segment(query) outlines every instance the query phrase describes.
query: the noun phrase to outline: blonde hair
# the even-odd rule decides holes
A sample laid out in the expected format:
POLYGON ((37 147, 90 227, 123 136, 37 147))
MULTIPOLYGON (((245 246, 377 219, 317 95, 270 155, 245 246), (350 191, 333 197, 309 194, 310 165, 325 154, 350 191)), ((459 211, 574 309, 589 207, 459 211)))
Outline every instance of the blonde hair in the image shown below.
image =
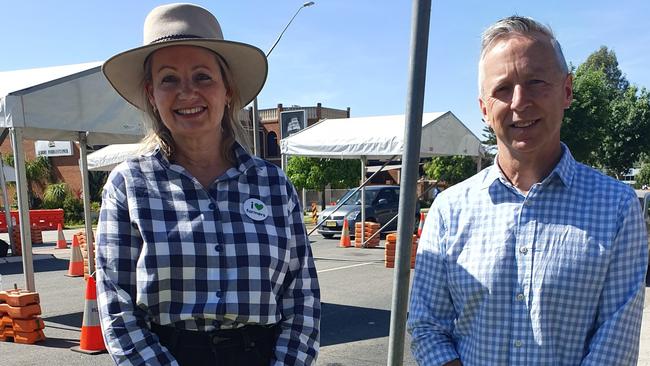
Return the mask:
MULTIPOLYGON (((239 112, 242 107, 237 86, 228 66, 224 59, 214 51, 208 50, 213 53, 220 68, 221 74, 227 93, 230 97, 230 102, 226 107, 221 122, 221 156, 232 164, 236 164, 237 160, 231 148, 235 142, 239 143, 246 151, 250 153, 250 146, 249 139, 239 119, 239 112)), ((146 85, 152 82, 151 57, 151 53, 144 62, 144 78, 141 82, 142 86, 141 90, 145 101, 143 110, 145 126, 147 131, 145 137, 141 140, 142 150, 148 152, 154 150, 158 145, 168 159, 173 155, 175 148, 175 143, 170 131, 161 120, 159 115, 148 101, 148 96, 146 90, 146 85)))

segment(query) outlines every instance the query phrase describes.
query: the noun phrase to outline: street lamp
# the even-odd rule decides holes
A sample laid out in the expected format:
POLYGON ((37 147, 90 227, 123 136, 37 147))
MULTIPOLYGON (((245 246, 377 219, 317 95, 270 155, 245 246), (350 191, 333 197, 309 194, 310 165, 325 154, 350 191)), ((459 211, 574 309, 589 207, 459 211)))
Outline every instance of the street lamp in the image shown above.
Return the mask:
MULTIPOLYGON (((255 156, 261 157, 260 144, 258 134, 259 128, 258 109, 257 96, 253 101, 252 122, 253 128, 253 151, 255 156)), ((266 54, 267 59, 271 53, 279 42, 285 32, 290 25, 298 14, 303 8, 311 6, 315 4, 315 2, 311 1, 302 4, 297 10, 293 16, 286 25, 272 46, 266 54)))

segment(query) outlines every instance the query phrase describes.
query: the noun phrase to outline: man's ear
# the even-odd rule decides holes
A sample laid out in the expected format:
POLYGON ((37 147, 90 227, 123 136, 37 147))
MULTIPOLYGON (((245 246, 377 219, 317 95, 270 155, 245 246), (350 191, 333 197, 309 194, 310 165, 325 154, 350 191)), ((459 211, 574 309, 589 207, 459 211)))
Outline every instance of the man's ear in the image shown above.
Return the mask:
POLYGON ((563 90, 564 88, 564 109, 568 109, 572 103, 573 95, 572 87, 573 75, 569 73, 564 83, 563 90))
POLYGON ((491 128, 492 127, 491 124, 488 114, 487 106, 481 97, 479 96, 478 100, 481 111, 483 117, 482 119, 485 124, 491 128))

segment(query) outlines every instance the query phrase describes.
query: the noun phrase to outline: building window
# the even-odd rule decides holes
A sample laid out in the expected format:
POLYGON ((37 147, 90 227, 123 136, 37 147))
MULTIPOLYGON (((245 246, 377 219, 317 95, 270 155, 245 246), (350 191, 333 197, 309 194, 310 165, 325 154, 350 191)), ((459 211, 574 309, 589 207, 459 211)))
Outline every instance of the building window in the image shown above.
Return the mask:
POLYGON ((267 135, 267 145, 266 143, 267 151, 267 157, 278 157, 279 155, 279 149, 278 145, 277 136, 275 132, 269 132, 267 135))

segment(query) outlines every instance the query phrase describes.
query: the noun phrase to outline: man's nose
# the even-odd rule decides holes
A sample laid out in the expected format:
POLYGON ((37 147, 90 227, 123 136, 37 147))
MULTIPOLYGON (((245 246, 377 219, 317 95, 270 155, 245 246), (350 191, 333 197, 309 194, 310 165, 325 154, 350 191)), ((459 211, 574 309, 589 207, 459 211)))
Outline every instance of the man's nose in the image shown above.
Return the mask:
POLYGON ((511 109, 518 111, 521 111, 527 108, 531 103, 529 94, 525 87, 521 85, 515 85, 513 91, 511 102, 511 109))

